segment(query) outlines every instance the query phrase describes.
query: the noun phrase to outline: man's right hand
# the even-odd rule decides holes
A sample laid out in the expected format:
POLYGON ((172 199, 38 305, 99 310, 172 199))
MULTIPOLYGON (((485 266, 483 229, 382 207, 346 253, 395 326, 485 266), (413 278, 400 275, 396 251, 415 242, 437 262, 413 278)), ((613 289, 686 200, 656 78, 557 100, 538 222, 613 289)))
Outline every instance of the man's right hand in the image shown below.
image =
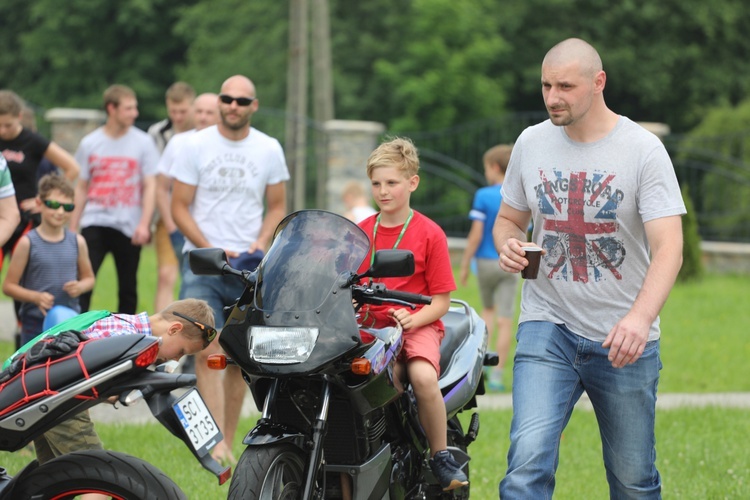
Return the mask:
POLYGON ((522 249, 523 246, 536 246, 535 244, 528 242, 523 242, 515 238, 509 238, 501 248, 499 254, 499 266, 504 271, 512 273, 520 273, 529 263, 525 257, 525 253, 522 249))
POLYGON ((47 292, 38 292, 37 296, 37 300, 35 301, 36 305, 40 308, 42 312, 46 315, 47 311, 53 307, 54 303, 54 295, 47 292))

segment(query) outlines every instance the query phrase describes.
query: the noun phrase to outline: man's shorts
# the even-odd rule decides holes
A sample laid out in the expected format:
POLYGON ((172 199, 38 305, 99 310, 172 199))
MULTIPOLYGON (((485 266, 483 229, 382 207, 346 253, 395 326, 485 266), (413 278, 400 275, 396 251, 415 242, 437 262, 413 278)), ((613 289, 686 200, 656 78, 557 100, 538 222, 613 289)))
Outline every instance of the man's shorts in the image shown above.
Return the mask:
POLYGON ((476 259, 477 267, 477 275, 482 303, 484 309, 494 309, 496 316, 510 318, 514 317, 515 302, 520 275, 519 273, 509 273, 500 269, 497 259, 476 259))
POLYGON ((245 287, 244 283, 234 275, 216 276, 196 275, 190 269, 188 258, 182 262, 182 280, 180 292, 180 299, 193 298, 206 300, 213 310, 216 324, 216 329, 220 331, 228 317, 228 313, 225 313, 224 308, 235 304, 243 292, 245 287))
POLYGON ((167 266, 178 266, 178 261, 173 248, 170 236, 161 218, 159 218, 156 224, 156 228, 154 237, 157 259, 157 263, 158 267, 167 266))
POLYGON ((38 462, 42 464, 58 456, 76 451, 91 450, 99 450, 103 449, 102 443, 94 428, 88 410, 78 414, 50 429, 42 435, 33 440, 38 462))

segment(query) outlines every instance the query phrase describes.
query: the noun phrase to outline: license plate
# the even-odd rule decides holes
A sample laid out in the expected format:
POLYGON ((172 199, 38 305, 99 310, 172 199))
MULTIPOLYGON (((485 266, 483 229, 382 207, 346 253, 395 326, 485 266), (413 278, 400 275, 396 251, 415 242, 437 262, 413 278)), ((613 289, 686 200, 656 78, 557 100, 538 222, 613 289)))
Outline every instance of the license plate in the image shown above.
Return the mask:
POLYGON ((182 425, 191 445, 196 452, 204 452, 211 448, 220 442, 223 437, 216 423, 197 389, 192 388, 179 399, 173 406, 173 410, 182 425))

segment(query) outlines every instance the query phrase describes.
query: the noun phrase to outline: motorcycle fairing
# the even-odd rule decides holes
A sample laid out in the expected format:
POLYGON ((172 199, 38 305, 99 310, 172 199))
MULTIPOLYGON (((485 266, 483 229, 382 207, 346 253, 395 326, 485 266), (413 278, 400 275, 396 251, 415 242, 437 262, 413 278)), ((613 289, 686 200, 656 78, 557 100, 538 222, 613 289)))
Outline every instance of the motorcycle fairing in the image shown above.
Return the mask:
POLYGON ((219 341, 230 356, 248 373, 282 377, 293 377, 318 371, 320 367, 333 362, 344 353, 362 344, 359 336, 353 335, 358 329, 353 311, 351 290, 345 285, 351 274, 355 273, 366 256, 370 246, 369 238, 359 227, 339 215, 319 210, 308 210, 290 214, 280 224, 271 247, 258 268, 255 285, 245 290, 238 303, 231 313, 219 341), (279 364, 261 364, 252 359, 250 351, 252 325, 284 327, 317 327, 321 333, 309 358, 302 363, 279 364))
POLYGON ((452 304, 460 307, 452 307, 446 315, 442 318, 446 329, 445 336, 441 345, 441 375, 438 382, 443 394, 447 413, 449 417, 464 409, 476 407, 475 394, 481 393, 477 390, 481 382, 482 374, 482 361, 487 345, 487 331, 483 320, 465 302, 453 299, 452 304))

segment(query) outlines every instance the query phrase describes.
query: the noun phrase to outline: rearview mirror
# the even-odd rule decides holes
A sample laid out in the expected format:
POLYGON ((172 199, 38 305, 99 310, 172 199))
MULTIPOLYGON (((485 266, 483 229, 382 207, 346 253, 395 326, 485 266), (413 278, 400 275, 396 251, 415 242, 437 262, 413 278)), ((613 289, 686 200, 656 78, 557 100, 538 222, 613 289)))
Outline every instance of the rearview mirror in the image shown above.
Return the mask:
POLYGON ((227 260, 226 252, 220 248, 201 248, 188 251, 189 266, 192 272, 197 275, 220 275, 231 274, 224 270, 229 267, 227 260))
POLYGON ((408 250, 380 250, 375 252, 374 260, 371 266, 360 278, 369 277, 379 278, 382 277, 401 277, 413 275, 415 269, 414 254, 408 250))

